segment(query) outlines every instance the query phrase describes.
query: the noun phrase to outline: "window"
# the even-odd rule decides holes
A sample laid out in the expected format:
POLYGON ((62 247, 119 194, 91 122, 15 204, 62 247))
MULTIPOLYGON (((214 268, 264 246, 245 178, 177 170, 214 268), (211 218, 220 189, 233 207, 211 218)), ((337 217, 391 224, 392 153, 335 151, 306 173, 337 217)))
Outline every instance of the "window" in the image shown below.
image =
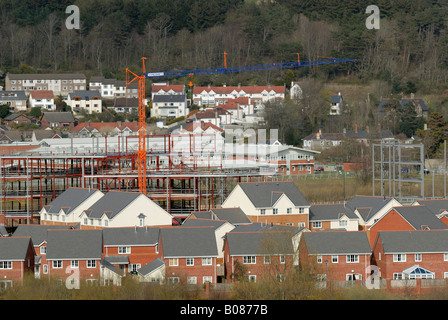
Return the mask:
POLYGON ((46 254, 46 246, 42 246, 41 248, 40 246, 40 253, 41 255, 46 254))
POLYGON ((305 213, 305 208, 299 208, 299 213, 301 214, 305 213))
POLYGON ((422 255, 418 253, 417 254, 416 253, 414 257, 415 261, 416 262, 421 262, 422 260, 422 255))
POLYGON ((71 268, 78 268, 79 266, 79 260, 71 260, 71 268))
POLYGON ((264 256, 264 264, 270 264, 271 262, 271 257, 269 256, 264 256))
POLYGON ((60 260, 56 260, 54 261, 53 262, 53 268, 57 269, 62 268, 62 261, 60 260))
POLYGON ((208 257, 204 258, 202 258, 202 265, 212 265, 212 258, 208 257))
POLYGON ((131 247, 127 246, 119 246, 118 249, 118 253, 121 254, 130 254, 131 252, 131 247))
POLYGON ((95 268, 96 266, 96 260, 87 260, 87 268, 95 268))
POLYGON ((43 267, 42 271, 43 269, 43 274, 47 274, 48 272, 48 266, 49 265, 45 264, 44 263, 43 267))
POLYGON ((331 258, 332 263, 338 263, 338 256, 337 255, 333 255, 331 258))
POLYGON ((444 253, 444 261, 448 261, 448 253, 444 253))
POLYGON ((186 258, 186 265, 189 266, 194 266, 194 258, 186 258))
POLYGON ((406 262, 406 254, 394 254, 393 257, 393 262, 406 262))
POLYGON ((178 258, 170 258, 169 261, 169 266, 178 266, 178 258))
POLYGON ((322 257, 323 256, 319 255, 317 257, 317 263, 321 264, 322 262, 322 257))
POLYGON ((281 264, 285 264, 286 260, 285 256, 283 255, 281 255, 280 258, 280 262, 281 264))
POLYGON ((206 282, 210 282, 211 284, 212 280, 212 276, 203 276, 203 283, 205 284, 206 282))
POLYGON ((313 228, 322 228, 322 222, 320 221, 316 221, 312 223, 313 228))
POLYGON ((339 220, 339 226, 342 227, 346 227, 347 225, 347 220, 339 220))
POLYGON ((403 278, 404 278, 402 273, 393 273, 393 280, 403 280, 403 278))
MULTIPOLYGON (((287 208, 287 214, 291 214, 292 212, 292 208, 287 208)), ((299 210, 300 210, 300 209, 299 208, 299 210)))
POLYGON ((12 269, 12 262, 10 261, 0 261, 0 269, 12 269))
POLYGON ((129 264, 128 269, 129 272, 132 273, 136 273, 138 269, 142 268, 141 267, 141 264, 129 264))
POLYGON ((243 264, 255 264, 256 262, 256 257, 254 256, 244 256, 243 259, 243 264))
POLYGON ((274 215, 278 214, 278 209, 277 208, 273 208, 273 213, 274 215))
POLYGON ((187 277, 187 284, 197 284, 197 277, 187 277))
POLYGON ((180 282, 179 277, 169 277, 168 279, 168 283, 171 284, 175 284, 180 282))
POLYGON ((249 275, 248 277, 248 281, 251 282, 256 282, 256 275, 249 275))
POLYGON ((346 258, 346 262, 349 263, 358 263, 359 261, 359 255, 347 255, 346 258))
POLYGON ((261 209, 260 213, 261 215, 265 215, 266 211, 265 209, 261 209))

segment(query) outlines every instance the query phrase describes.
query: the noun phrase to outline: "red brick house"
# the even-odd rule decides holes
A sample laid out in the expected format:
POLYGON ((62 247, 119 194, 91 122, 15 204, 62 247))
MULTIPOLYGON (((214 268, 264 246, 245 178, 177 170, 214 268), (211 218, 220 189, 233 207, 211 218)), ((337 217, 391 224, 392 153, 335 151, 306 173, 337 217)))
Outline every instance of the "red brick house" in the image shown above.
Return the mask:
POLYGON ((413 231, 380 231, 374 244, 372 261, 379 269, 381 278, 389 280, 416 279, 443 279, 448 277, 448 231, 444 230, 417 230, 413 231))
POLYGON ((113 265, 119 268, 126 274, 126 272, 135 274, 138 270, 157 258, 161 257, 158 249, 159 247, 159 237, 160 229, 156 227, 125 227, 121 228, 106 228, 103 230, 104 250, 104 259, 113 265))
POLYGON ((30 237, 0 237, 0 289, 15 285, 16 284, 21 284, 26 274, 33 274, 35 257, 35 253, 32 241, 30 237))
POLYGON ((319 232, 305 232, 302 236, 299 245, 299 257, 300 265, 304 268, 309 268, 310 272, 323 281, 341 281, 364 280, 369 276, 367 269, 370 265, 371 257, 371 251, 366 232, 362 231, 321 231, 319 232))
POLYGON ((293 243, 290 232, 283 231, 260 231, 256 232, 231 232, 227 234, 224 243, 224 253, 225 277, 227 282, 239 281, 243 277, 247 277, 249 281, 255 282, 261 279, 265 276, 273 276, 279 279, 286 277, 289 272, 293 270, 294 262, 294 252, 293 243))
POLYGON ((171 283, 203 284, 208 283, 217 283, 217 262, 218 252, 216 242, 215 231, 213 227, 168 227, 160 229, 159 249, 162 259, 165 263, 166 282, 171 283))
POLYGON ((372 249, 378 232, 383 231, 403 231, 426 230, 448 230, 448 226, 424 205, 415 205, 409 206, 394 207, 390 210, 370 227, 367 231, 372 249))
POLYGON ((40 119, 41 128, 45 129, 48 128, 53 128, 66 129, 68 130, 73 127, 77 124, 77 120, 73 116, 72 112, 44 112, 40 119))
POLYGON ((50 279, 55 279, 64 281, 67 286, 70 279, 70 285, 95 284, 99 283, 101 273, 100 266, 103 253, 102 230, 49 230, 47 237, 47 246, 46 259, 48 263, 48 275, 50 279))
POLYGON ((15 237, 30 237, 32 240, 35 253, 34 273, 36 278, 45 277, 48 273, 48 264, 46 259, 47 241, 47 231, 53 229, 64 229, 66 230, 71 228, 70 226, 54 225, 25 224, 19 224, 13 235, 15 237))

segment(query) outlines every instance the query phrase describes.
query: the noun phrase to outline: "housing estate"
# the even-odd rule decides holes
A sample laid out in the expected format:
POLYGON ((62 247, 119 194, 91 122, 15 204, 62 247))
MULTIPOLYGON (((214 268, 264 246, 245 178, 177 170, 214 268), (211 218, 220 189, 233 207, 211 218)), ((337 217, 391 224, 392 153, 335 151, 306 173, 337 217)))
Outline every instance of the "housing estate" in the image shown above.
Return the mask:
POLYGON ((60 95, 65 96, 77 90, 87 90, 86 76, 82 74, 14 74, 8 73, 5 78, 5 90, 18 91, 23 91, 27 94, 35 90, 51 90, 56 96, 60 95))
POLYGON ((284 99, 286 92, 286 86, 240 86, 242 85, 234 86, 226 86, 218 87, 209 85, 205 87, 193 87, 193 104, 203 106, 210 106, 215 107, 227 103, 231 99, 235 99, 241 97, 249 97, 254 104, 257 105, 277 99, 284 99))
POLYGON ((116 122, 89 122, 83 122, 78 124, 69 131, 72 137, 84 137, 117 136, 121 136, 138 135, 138 124, 135 122, 124 122, 120 121, 116 122))

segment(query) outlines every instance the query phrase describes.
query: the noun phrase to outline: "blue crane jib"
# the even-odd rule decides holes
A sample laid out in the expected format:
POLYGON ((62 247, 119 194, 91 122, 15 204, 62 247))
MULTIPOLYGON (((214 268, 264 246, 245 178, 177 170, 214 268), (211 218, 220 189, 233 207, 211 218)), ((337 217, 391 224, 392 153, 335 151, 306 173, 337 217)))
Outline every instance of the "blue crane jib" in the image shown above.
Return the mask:
POLYGON ((172 71, 152 72, 142 74, 147 78, 175 77, 183 76, 200 75, 223 73, 232 73, 250 71, 270 70, 275 69, 295 68, 302 67, 317 65, 323 65, 328 64, 348 62, 353 62, 357 59, 326 58, 322 58, 324 59, 319 59, 307 61, 299 61, 283 63, 275 63, 263 65, 258 65, 238 67, 221 68, 201 69, 182 70, 176 71, 172 71))

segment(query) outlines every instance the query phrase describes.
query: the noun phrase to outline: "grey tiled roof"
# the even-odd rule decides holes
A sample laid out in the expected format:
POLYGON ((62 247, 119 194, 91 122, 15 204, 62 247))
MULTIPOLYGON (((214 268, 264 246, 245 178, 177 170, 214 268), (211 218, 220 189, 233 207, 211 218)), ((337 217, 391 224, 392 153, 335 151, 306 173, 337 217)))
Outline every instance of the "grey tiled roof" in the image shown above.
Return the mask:
POLYGON ((378 233, 377 241, 381 241, 385 254, 398 253, 418 253, 433 252, 431 253, 447 252, 448 244, 448 231, 444 230, 427 230, 423 231, 382 231, 378 233))
POLYGON ((101 259, 103 246, 102 239, 102 230, 49 230, 47 238, 47 252, 46 256, 47 260, 59 260, 80 259, 84 260, 89 259, 101 259))
POLYGON ((138 198, 142 194, 135 192, 112 191, 107 192, 103 197, 96 202, 89 208, 85 211, 87 215, 91 218, 101 218, 103 214, 107 215, 108 219, 111 219, 121 212, 126 207, 133 201, 138 198))
POLYGON ((448 226, 441 221, 425 206, 404 206, 402 207, 394 207, 395 211, 396 211, 408 222, 417 230, 428 228, 433 230, 440 229, 448 229, 448 226))
POLYGON ((49 204, 44 207, 48 213, 55 214, 59 213, 60 210, 64 208, 66 214, 70 213, 71 211, 75 209, 95 193, 101 193, 101 191, 95 189, 85 188, 68 188, 49 204))
POLYGON ((45 117, 48 122, 57 123, 64 123, 68 122, 71 123, 75 121, 75 119, 72 113, 70 112, 44 112, 42 116, 43 117, 45 117))
POLYGON ((101 99, 101 95, 99 91, 97 90, 80 90, 76 91, 72 92, 74 93, 69 93, 70 99, 74 99, 77 95, 78 96, 82 99, 92 99, 96 98, 97 99, 101 99))
POLYGON ((27 99, 26 96, 25 91, 0 91, 0 101, 22 101, 27 99))
POLYGON ((225 221, 220 220, 202 219, 188 219, 180 226, 183 227, 202 227, 207 226, 212 227, 216 229, 220 227, 227 222, 225 221))
POLYGON ((56 79, 68 79, 66 80, 75 79, 83 79, 85 80, 86 78, 84 74, 73 73, 49 74, 12 74, 8 73, 8 75, 9 79, 14 80, 44 80, 51 79, 49 80, 56 79))
POLYGON ((215 231, 213 227, 174 227, 172 228, 161 228, 161 243, 163 250, 164 257, 168 258, 173 257, 214 257, 218 256, 216 240, 215 235, 215 231))
POLYGON ((311 205, 309 210, 310 212, 309 217, 310 221, 313 220, 321 221, 324 220, 336 220, 340 218, 342 213, 351 219, 356 219, 358 218, 354 212, 348 207, 343 204, 319 204, 317 205, 311 205))
POLYGON ((242 224, 246 224, 251 223, 251 221, 243 211, 241 208, 214 208, 209 210, 213 213, 214 213, 219 220, 224 220, 235 225, 242 224))
POLYGON ((268 232, 263 231, 259 232, 231 232, 226 235, 229 248, 230 255, 233 256, 261 255, 278 254, 293 254, 294 251, 291 237, 291 233, 285 232, 268 232))
POLYGON ((429 199, 427 200, 417 200, 418 204, 426 206, 434 215, 437 215, 445 211, 448 211, 448 199, 429 199))
POLYGON ((366 221, 373 217, 373 216, 393 199, 389 197, 373 196, 365 196, 357 195, 345 204, 347 207, 354 211, 357 209, 362 218, 366 221))
POLYGON ((155 94, 153 98, 153 102, 158 103, 175 103, 186 102, 186 95, 176 94, 172 95, 168 94, 155 94))
POLYGON ((137 270, 138 273, 143 276, 146 276, 161 267, 165 264, 165 262, 159 258, 156 258, 144 266, 137 270))
POLYGON ((45 241, 47 240, 47 230, 71 229, 71 226, 55 225, 50 225, 28 224, 19 224, 17 228, 12 235, 15 237, 31 237, 34 245, 37 246, 41 245, 45 241))
POLYGON ((309 206, 308 202, 299 190, 295 184, 291 181, 287 181, 285 182, 260 182, 240 183, 239 185, 245 193, 256 208, 267 208, 272 207, 274 199, 278 199, 279 194, 284 193, 292 202, 296 206, 309 206))
POLYGON ((30 237, 0 237, 0 260, 24 260, 30 243, 30 237))
POLYGON ((302 239, 305 243, 307 248, 308 254, 313 255, 321 255, 354 254, 371 254, 371 248, 367 237, 366 232, 354 231, 332 231, 330 232, 325 231, 321 232, 305 232, 302 239))
POLYGON ((123 246, 142 245, 155 246, 159 241, 159 235, 160 229, 155 227, 124 227, 122 228, 106 228, 103 230, 104 246, 123 246))

